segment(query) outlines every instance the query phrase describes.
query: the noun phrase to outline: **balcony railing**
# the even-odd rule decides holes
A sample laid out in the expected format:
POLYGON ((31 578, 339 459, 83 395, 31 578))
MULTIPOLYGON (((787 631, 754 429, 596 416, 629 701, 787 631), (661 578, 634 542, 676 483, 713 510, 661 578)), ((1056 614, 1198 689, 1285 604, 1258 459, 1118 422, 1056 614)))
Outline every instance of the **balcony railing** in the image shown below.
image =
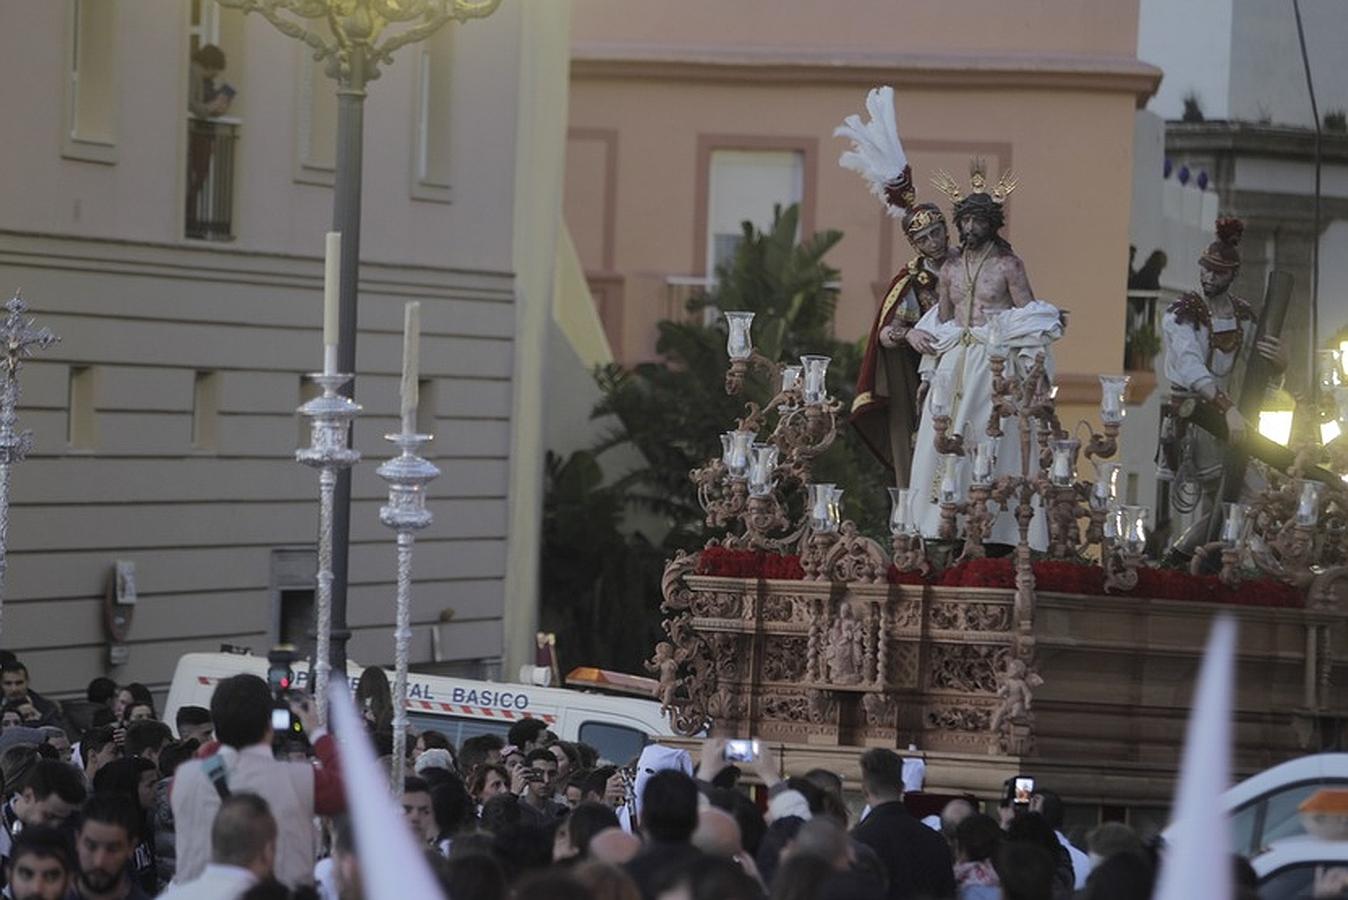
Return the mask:
POLYGON ((1124 368, 1128 371, 1153 371, 1155 357, 1162 351, 1158 310, 1164 292, 1157 290, 1129 290, 1127 294, 1127 317, 1124 368))
POLYGON ((233 240, 234 154, 241 120, 229 118, 204 119, 188 117, 187 191, 186 196, 185 237, 212 240, 233 240))

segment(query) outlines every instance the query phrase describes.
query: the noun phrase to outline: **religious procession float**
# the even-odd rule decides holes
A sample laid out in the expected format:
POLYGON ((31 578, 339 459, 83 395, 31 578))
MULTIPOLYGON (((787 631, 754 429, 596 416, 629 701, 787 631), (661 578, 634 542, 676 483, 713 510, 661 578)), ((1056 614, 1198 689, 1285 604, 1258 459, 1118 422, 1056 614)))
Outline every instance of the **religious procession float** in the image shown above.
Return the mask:
MULTIPOLYGON (((1058 420, 1051 348, 1067 328, 1060 310, 1034 295, 1024 265, 1000 233, 1016 177, 1005 171, 994 181, 976 160, 966 185, 942 172, 932 182, 949 200, 960 245, 952 247, 946 217, 936 203, 917 201, 915 182, 898 137, 890 88, 870 92, 867 120, 851 115, 835 133, 853 142, 839 162, 864 176, 918 253, 886 290, 870 336, 849 424, 894 474, 888 547, 865 535, 844 516, 840 489, 813 479, 811 466, 838 438, 843 408, 826 390, 827 356, 804 356, 798 365, 770 361, 754 349, 752 313, 728 311, 726 392, 738 395, 752 372, 775 387, 766 404, 747 402, 743 417, 721 436, 723 453, 691 473, 709 526, 722 534, 698 551, 668 561, 662 584, 663 639, 649 664, 676 731, 761 738, 852 772, 858 746, 912 747, 927 755, 930 787, 994 788, 1015 771, 1042 772, 1075 797, 1165 804, 1207 631, 1216 607, 1233 609, 1241 622, 1235 736, 1237 769, 1253 771, 1301 753, 1342 747, 1348 715, 1348 484, 1348 453, 1307 440, 1284 449, 1247 428, 1269 387, 1280 379, 1287 357, 1278 338, 1291 280, 1274 271, 1259 310, 1228 293, 1239 266, 1240 221, 1225 218, 1197 264, 1198 288, 1166 311, 1164 373, 1171 386, 1157 443, 1158 475, 1168 484, 1168 508, 1154 510, 1121 502, 1115 457, 1126 414, 1128 377, 1101 374, 1100 431, 1058 420)), ((1319 403, 1348 402, 1336 375, 1319 403)))

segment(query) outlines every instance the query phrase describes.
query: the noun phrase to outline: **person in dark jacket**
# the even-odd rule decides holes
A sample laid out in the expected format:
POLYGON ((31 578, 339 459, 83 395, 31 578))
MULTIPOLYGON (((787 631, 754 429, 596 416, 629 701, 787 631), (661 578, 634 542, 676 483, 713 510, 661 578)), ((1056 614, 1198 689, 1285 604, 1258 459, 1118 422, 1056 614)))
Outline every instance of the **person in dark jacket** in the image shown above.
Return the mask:
POLYGON ((698 823, 699 788, 692 778, 678 770, 666 769, 655 773, 645 784, 642 798, 640 826, 646 838, 644 848, 623 867, 637 884, 645 900, 654 900, 656 887, 665 871, 694 863, 703 858, 703 854, 690 842, 698 823))
POLYGON ((861 756, 862 789, 871 811, 853 830, 854 838, 874 850, 885 865, 889 878, 888 899, 899 900, 921 896, 943 898, 955 895, 952 857, 948 846, 939 833, 925 826, 905 809, 902 803, 902 759, 892 751, 884 748, 873 748, 861 756))
POLYGON ((1015 817, 1007 828, 1006 841, 1032 844, 1044 850, 1054 862, 1054 873, 1052 893, 1054 900, 1069 900, 1073 896, 1075 877, 1071 859, 1067 850, 1058 840, 1054 831, 1042 814, 1035 812, 1026 812, 1015 817))

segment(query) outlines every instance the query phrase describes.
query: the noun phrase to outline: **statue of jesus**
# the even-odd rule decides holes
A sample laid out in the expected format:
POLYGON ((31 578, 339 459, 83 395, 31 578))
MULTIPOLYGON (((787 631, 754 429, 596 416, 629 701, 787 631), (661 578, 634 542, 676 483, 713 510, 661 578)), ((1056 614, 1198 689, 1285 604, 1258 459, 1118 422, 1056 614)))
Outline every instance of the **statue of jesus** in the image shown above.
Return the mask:
MULTIPOLYGON (((971 478, 971 451, 976 444, 993 439, 986 435, 993 399, 990 361, 994 347, 1006 356, 1006 376, 1025 376, 1041 352, 1048 358, 1050 344, 1063 334, 1062 316, 1058 308, 1034 297, 1023 263, 999 232, 1004 223, 1003 204, 1017 182, 1008 173, 989 194, 981 162, 974 163, 967 197, 948 175, 938 177, 937 186, 954 199, 953 217, 962 248, 946 258, 938 278, 937 303, 906 336, 911 346, 924 355, 923 373, 936 386, 927 392, 919 429, 910 484, 915 491, 912 517, 926 537, 938 537, 940 522, 939 490, 946 471, 946 459, 936 451, 931 405, 934 399, 948 404, 952 434, 963 434, 968 456, 954 458, 953 476, 958 497, 965 498, 971 478)), ((993 477, 1023 474, 1018 420, 1003 420, 1004 436, 998 440, 993 477)), ((1010 511, 1000 510, 988 540, 1013 545, 1018 542, 1018 528, 1010 511)), ((1047 530, 1042 515, 1037 513, 1031 527, 1030 544, 1038 550, 1047 546, 1047 530)), ((1031 435, 1032 461, 1037 453, 1031 435)))

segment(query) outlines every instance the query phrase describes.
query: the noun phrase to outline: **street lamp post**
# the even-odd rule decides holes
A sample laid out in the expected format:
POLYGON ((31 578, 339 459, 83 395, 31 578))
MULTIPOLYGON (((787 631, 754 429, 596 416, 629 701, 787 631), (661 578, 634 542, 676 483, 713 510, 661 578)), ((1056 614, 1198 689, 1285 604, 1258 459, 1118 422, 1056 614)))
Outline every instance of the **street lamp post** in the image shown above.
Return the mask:
MULTIPOLYGON (((356 354, 363 139, 363 110, 367 82, 379 78, 379 64, 391 64, 396 49, 427 38, 451 19, 462 22, 491 15, 502 0, 216 0, 223 7, 259 13, 278 30, 312 48, 314 60, 326 60, 326 74, 337 82, 338 110, 332 230, 341 234, 337 371, 356 374, 356 354), (313 30, 307 23, 320 20, 327 24, 329 35, 313 30)), ((338 471, 334 492, 331 610, 331 668, 338 673, 346 672, 348 555, 351 489, 350 469, 338 471)), ((342 388, 343 395, 355 398, 355 377, 342 388)))

